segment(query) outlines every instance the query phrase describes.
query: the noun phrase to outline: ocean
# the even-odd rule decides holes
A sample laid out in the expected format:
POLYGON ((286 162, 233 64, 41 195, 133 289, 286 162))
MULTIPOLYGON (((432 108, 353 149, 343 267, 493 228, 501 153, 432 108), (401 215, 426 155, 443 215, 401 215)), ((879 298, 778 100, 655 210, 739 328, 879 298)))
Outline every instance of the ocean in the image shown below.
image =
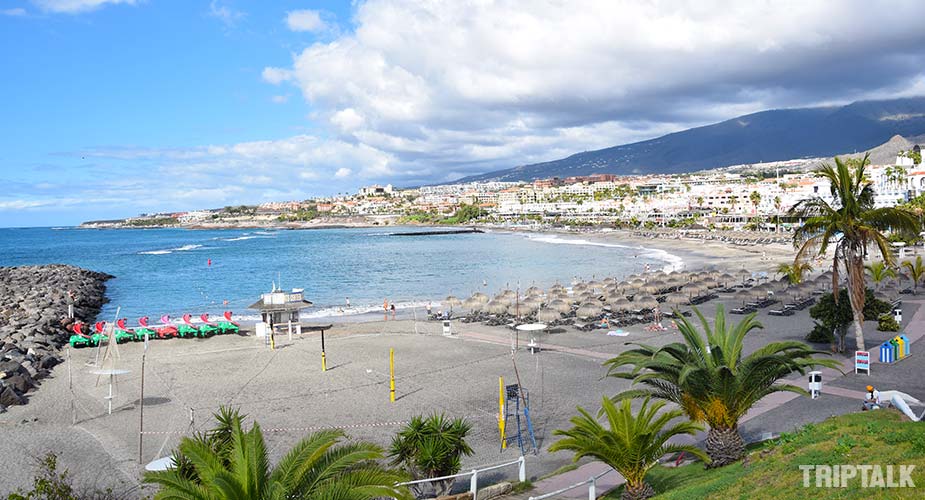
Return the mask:
POLYGON ((120 315, 132 319, 147 315, 154 319, 166 314, 179 318, 183 313, 216 315, 231 309, 239 320, 257 319, 255 312, 246 308, 275 285, 285 289, 302 288, 315 306, 303 312, 303 318, 347 318, 354 315, 381 311, 384 299, 403 309, 432 302, 434 310, 440 309, 439 300, 451 294, 464 299, 478 290, 492 295, 506 288, 547 287, 557 282, 567 285, 577 278, 620 276, 642 271, 647 263, 653 269, 672 269, 683 265, 678 257, 660 250, 586 240, 580 235, 491 231, 485 233, 395 237, 391 233, 421 230, 408 228, 321 229, 315 230, 215 230, 149 229, 91 230, 71 228, 0 228, 0 266, 11 266, 66 263, 114 275, 107 288, 108 303, 99 317, 110 321, 120 307, 120 315), (344 304, 349 296, 351 308, 344 312, 344 304))

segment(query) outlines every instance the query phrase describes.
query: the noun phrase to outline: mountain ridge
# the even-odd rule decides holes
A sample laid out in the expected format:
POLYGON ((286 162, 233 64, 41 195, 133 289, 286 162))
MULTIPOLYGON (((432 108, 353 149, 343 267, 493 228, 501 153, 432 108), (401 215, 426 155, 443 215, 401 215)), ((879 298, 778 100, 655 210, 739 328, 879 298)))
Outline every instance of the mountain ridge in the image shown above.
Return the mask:
POLYGON ((529 181, 542 178, 580 176, 595 174, 675 174, 736 165, 850 154, 871 149, 887 142, 896 135, 908 138, 925 134, 925 96, 885 100, 858 101, 842 106, 778 109, 761 111, 643 141, 577 153, 561 159, 504 169, 457 179, 451 183, 486 181, 529 181))

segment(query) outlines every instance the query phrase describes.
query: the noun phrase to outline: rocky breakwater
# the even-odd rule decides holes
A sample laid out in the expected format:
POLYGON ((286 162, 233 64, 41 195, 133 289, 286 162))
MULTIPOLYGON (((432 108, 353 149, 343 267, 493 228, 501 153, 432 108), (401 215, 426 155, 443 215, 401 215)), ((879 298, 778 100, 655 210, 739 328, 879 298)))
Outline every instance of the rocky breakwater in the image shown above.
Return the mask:
POLYGON ((53 367, 62 362, 61 349, 69 340, 73 323, 77 321, 88 323, 94 320, 105 301, 105 282, 113 276, 66 265, 46 265, 42 266, 0 267, 0 413, 7 407, 26 403, 26 394, 37 387, 40 380, 48 375, 53 367), (73 306, 73 319, 69 317, 69 306, 73 306))

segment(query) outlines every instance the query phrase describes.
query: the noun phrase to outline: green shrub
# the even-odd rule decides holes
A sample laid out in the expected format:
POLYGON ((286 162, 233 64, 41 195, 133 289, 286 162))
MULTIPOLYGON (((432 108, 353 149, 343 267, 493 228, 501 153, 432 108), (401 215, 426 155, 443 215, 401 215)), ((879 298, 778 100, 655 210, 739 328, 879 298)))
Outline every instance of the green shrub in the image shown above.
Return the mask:
POLYGON ((878 331, 891 332, 896 332, 900 331, 901 327, 891 314, 884 314, 878 317, 878 331))

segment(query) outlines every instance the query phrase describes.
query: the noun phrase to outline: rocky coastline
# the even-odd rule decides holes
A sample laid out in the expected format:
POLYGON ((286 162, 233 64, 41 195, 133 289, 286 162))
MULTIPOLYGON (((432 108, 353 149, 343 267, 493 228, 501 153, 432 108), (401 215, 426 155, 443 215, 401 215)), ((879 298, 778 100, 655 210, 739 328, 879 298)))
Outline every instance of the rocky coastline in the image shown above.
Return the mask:
POLYGON ((105 301, 105 283, 113 276, 68 265, 55 264, 38 266, 0 267, 0 413, 9 406, 25 404, 28 400, 27 394, 36 388, 53 367, 62 361, 61 349, 68 343, 73 323, 77 321, 88 323, 95 319, 105 301), (73 318, 69 318, 69 306, 73 306, 73 318))

